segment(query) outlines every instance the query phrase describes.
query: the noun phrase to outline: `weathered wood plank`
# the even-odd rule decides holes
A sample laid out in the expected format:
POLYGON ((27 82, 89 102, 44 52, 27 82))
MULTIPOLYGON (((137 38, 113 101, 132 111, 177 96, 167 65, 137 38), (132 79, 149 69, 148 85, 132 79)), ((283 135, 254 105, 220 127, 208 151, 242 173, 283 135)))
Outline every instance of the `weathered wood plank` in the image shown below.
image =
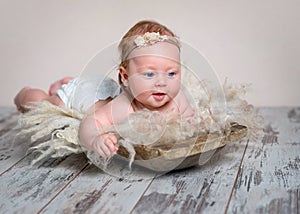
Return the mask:
POLYGON ((225 210, 226 205, 237 173, 242 155, 246 145, 245 141, 228 144, 219 151, 215 153, 213 157, 204 165, 197 167, 179 171, 172 172, 157 178, 153 182, 133 211, 133 213, 146 213, 144 212, 154 213, 220 213, 225 210))
POLYGON ((9 107, 0 107, 0 136, 1 136, 7 132, 10 131, 13 126, 12 127, 12 122, 14 126, 17 119, 16 118, 18 117, 19 113, 14 110, 13 108, 9 107))
POLYGON ((138 213, 152 212, 177 213, 196 213, 200 212, 213 213, 227 212, 232 213, 299 213, 300 201, 300 152, 300 108, 266 108, 261 110, 265 118, 265 130, 260 143, 249 142, 246 147, 246 142, 229 144, 214 155, 210 161, 202 166, 176 172, 172 172, 154 179, 143 179, 133 180, 114 177, 104 173, 93 166, 86 167, 86 158, 81 155, 75 155, 65 159, 51 160, 37 167, 30 166, 29 162, 34 154, 30 154, 21 161, 14 165, 26 152, 27 142, 10 144, 15 134, 11 129, 16 123, 17 117, 16 111, 8 109, 4 110, 0 109, 0 154, 9 154, 9 149, 12 149, 10 157, 0 160, 0 182, 1 186, 0 197, 0 213, 29 213, 41 211, 45 213, 105 213, 109 212, 138 213), (5 171, 8 167, 13 166, 10 170, 5 171))
POLYGON ((19 114, 12 108, 1 108, 0 111, 0 175, 4 173, 6 171, 16 163, 23 158, 25 154, 28 147, 28 144, 16 139, 16 135, 18 131, 13 129, 16 127, 19 114))
POLYGON ((135 205, 147 187, 151 183, 152 179, 146 179, 142 178, 137 180, 133 180, 111 176, 92 165, 85 170, 47 207, 43 211, 42 213, 129 213, 130 211, 135 205))
POLYGON ((0 192, 0 213, 35 213, 43 207, 65 187, 74 177, 78 175, 87 164, 85 155, 73 155, 67 158, 63 158, 54 160, 49 160, 38 166, 31 166, 30 162, 35 155, 30 154, 20 162, 7 172, 0 176, 1 191, 0 192))
POLYGON ((264 135, 261 140, 261 143, 249 143, 241 168, 237 181, 228 209, 228 213, 299 213, 300 171, 300 108, 265 108, 260 111, 264 115, 265 121, 265 126, 264 135))
MULTIPOLYGON (((0 153, 9 157, 2 160, 1 165, 0 184, 8 184, 1 188, 0 200, 1 198, 0 209, 1 213, 12 212, 16 213, 23 212, 37 212, 42 210, 46 207, 45 212, 53 212, 52 206, 47 207, 48 204, 54 205, 58 212, 66 208, 67 211, 71 209, 69 201, 66 201, 65 207, 61 205, 61 200, 54 200, 58 195, 58 198, 65 196, 62 190, 74 179, 87 162, 85 158, 78 162, 73 158, 74 166, 69 159, 49 160, 44 164, 38 167, 29 165, 35 154, 29 154, 20 162, 16 164, 17 161, 24 156, 28 148, 29 142, 15 142, 15 136, 18 130, 12 130, 17 123, 18 115, 15 111, 10 112, 6 114, 0 110, 1 121, 3 122, 3 134, 0 138, 0 153), (9 170, 6 170, 8 167, 13 167, 9 170), (57 206, 55 201, 59 202, 57 206)), ((89 167, 85 175, 81 176, 77 182, 70 189, 71 192, 77 192, 78 186, 82 186, 87 195, 80 193, 84 199, 78 200, 73 209, 74 212, 83 212, 86 210, 114 210, 110 207, 115 207, 116 210, 129 212, 140 197, 152 179, 139 179, 135 181, 124 179, 120 179, 109 175, 94 167, 89 167), (92 203, 97 201, 98 198, 105 203, 92 203), (120 201, 124 201, 125 203, 114 206, 120 201), (86 182, 86 186, 80 184, 86 182), (96 190, 103 185, 99 191, 96 190), (112 196, 114 200, 110 200, 112 196), (91 185, 91 180, 94 185, 91 185)), ((76 198, 71 198, 72 202, 76 201, 76 198)))

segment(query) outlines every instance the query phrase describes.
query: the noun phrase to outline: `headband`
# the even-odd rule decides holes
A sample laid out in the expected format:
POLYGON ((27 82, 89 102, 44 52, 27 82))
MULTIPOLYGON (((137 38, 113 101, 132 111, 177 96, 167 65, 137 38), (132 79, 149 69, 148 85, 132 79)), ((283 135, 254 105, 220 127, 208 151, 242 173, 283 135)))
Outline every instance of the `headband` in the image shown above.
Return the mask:
POLYGON ((176 46, 179 52, 180 52, 180 43, 178 39, 178 38, 170 36, 164 35, 160 35, 160 33, 158 32, 148 32, 143 35, 139 35, 135 37, 129 38, 127 38, 129 43, 129 47, 127 52, 122 60, 123 61, 129 59, 132 52, 137 49, 143 49, 141 48, 152 46, 158 43, 164 42, 176 46))

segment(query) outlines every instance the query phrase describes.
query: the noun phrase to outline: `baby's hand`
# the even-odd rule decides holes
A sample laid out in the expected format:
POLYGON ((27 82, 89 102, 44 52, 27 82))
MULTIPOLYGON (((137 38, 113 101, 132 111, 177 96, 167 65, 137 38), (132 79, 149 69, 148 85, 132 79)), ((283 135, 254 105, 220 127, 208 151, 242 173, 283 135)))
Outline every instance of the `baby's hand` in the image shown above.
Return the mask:
POLYGON ((116 145, 117 143, 117 139, 115 135, 111 133, 106 133, 101 135, 96 137, 97 138, 93 141, 93 145, 94 150, 102 156, 105 157, 112 157, 117 152, 118 148, 116 145))

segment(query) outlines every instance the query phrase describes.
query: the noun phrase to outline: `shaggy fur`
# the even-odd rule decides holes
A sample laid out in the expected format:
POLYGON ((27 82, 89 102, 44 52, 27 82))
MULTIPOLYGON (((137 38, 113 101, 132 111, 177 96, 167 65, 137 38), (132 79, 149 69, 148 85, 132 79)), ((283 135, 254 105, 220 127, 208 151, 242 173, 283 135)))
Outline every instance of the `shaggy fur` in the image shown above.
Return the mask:
MULTIPOLYGON (((236 122, 248 127, 248 138, 256 140, 261 129, 262 118, 257 113, 253 107, 240 97, 246 93, 246 86, 242 85, 229 85, 225 82, 223 89, 218 91, 208 85, 211 85, 204 81, 200 84, 190 77, 186 77, 185 81, 188 81, 191 89, 190 93, 196 113, 195 120, 191 123, 181 120, 180 116, 176 117, 172 116, 162 116, 159 112, 155 112, 145 110, 136 112, 130 115, 128 119, 122 124, 106 127, 105 131, 115 133, 118 138, 118 145, 122 145, 129 153, 129 166, 131 166, 136 153, 134 149, 134 145, 150 145, 161 142, 170 143, 180 140, 186 140, 196 135, 217 131, 222 133, 226 132, 229 122, 236 122)), ((68 109, 55 106, 47 102, 40 102, 27 106, 28 111, 20 117, 18 126, 21 130, 18 136, 25 137, 31 135, 31 150, 41 153, 33 162, 33 164, 46 158, 50 157, 55 158, 69 155, 75 153, 85 153, 91 162, 102 168, 108 164, 109 160, 98 155, 88 150, 81 146, 78 137, 79 124, 85 115, 74 109, 68 109)))

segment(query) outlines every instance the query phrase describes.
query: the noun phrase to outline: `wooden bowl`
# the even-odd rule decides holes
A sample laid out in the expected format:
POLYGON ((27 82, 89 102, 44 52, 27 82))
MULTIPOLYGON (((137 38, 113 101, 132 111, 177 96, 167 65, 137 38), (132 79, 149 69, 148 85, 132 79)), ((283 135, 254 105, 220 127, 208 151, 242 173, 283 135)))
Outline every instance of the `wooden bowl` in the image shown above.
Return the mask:
MULTIPOLYGON (((166 144, 162 142, 158 142, 152 145, 148 146, 138 145, 134 146, 136 153, 134 163, 140 166, 150 169, 154 171, 168 171, 187 168, 198 164, 200 156, 206 154, 215 150, 221 148, 227 144, 237 141, 241 139, 247 135, 247 127, 236 123, 231 123, 230 130, 226 133, 221 134, 216 132, 208 134, 203 134, 196 136, 184 141, 171 143, 166 144)), ((118 155, 128 160, 129 153, 124 147, 120 146, 118 151, 118 155)))

